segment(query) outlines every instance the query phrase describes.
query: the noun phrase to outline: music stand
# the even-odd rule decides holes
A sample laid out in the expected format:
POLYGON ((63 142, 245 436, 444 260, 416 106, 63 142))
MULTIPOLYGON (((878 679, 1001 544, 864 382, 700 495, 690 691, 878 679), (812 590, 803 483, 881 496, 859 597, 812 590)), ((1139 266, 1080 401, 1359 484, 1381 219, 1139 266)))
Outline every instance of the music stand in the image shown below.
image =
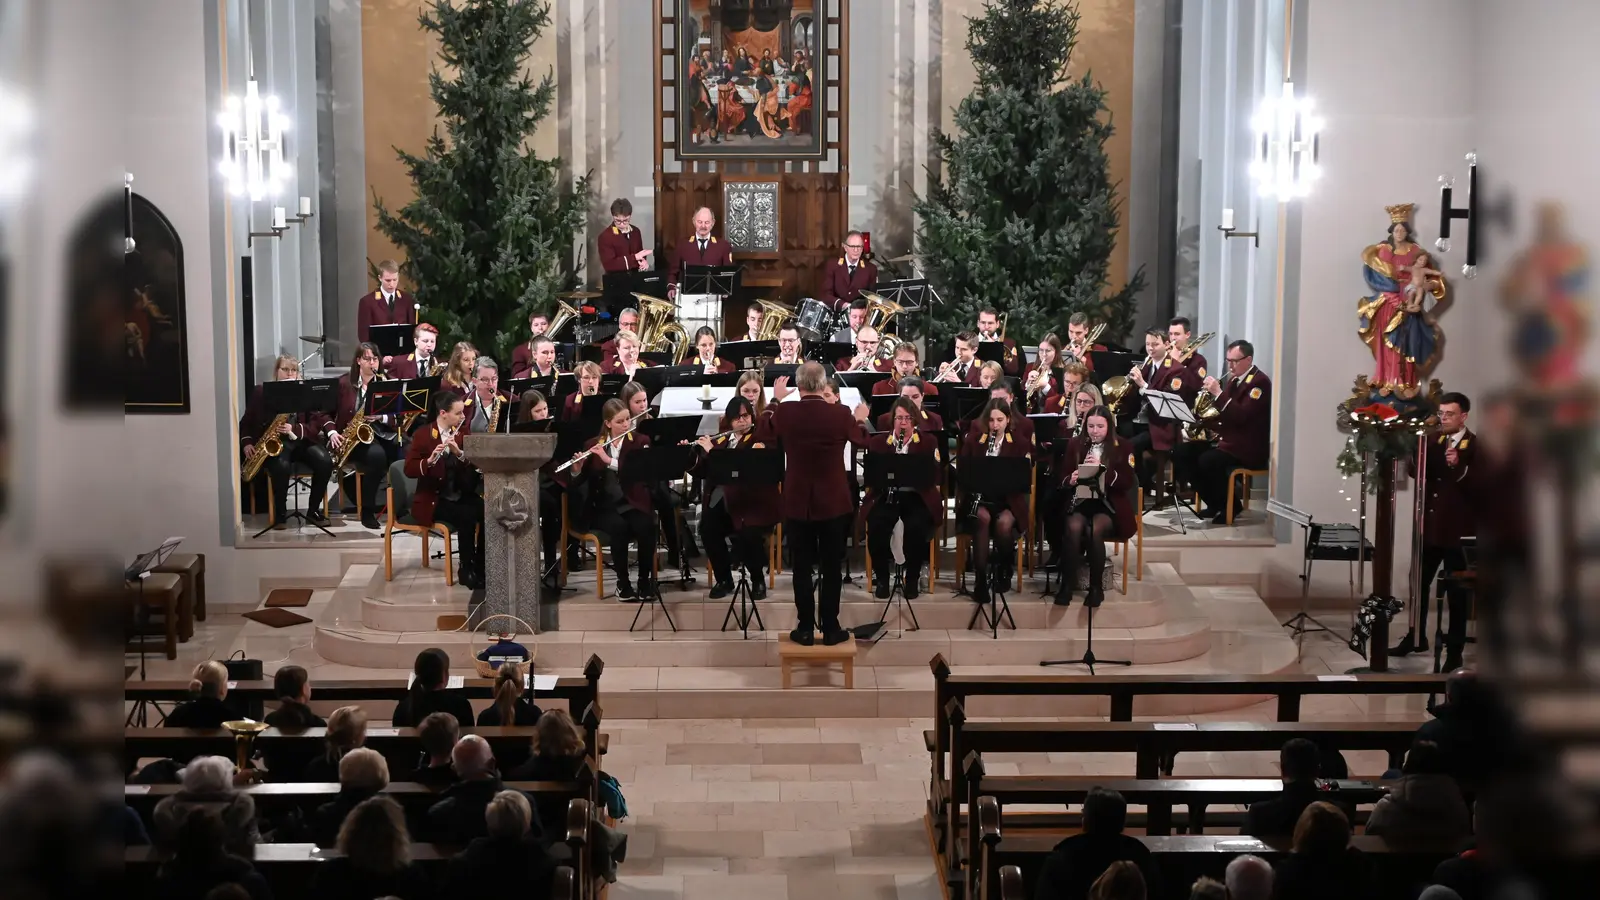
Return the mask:
MULTIPOLYGON (((779 485, 784 479, 784 452, 776 449, 753 449, 736 452, 712 452, 707 457, 708 465, 707 482, 713 486, 779 485)), ((739 554, 738 575, 720 631, 727 631, 730 620, 741 628, 744 639, 748 639, 750 623, 754 620, 761 632, 766 630, 750 588, 743 554, 739 554)))
MULTIPOLYGON (((871 452, 866 454, 863 484, 866 489, 875 491, 879 503, 896 504, 903 502, 924 503, 923 498, 916 492, 935 486, 937 461, 933 454, 871 452), (905 493, 897 489, 905 489, 912 493, 905 493)), ((893 569, 891 591, 878 621, 852 629, 859 638, 872 642, 887 634, 887 617, 891 605, 899 604, 897 638, 904 634, 903 622, 906 612, 910 613, 913 630, 921 630, 914 607, 904 592, 904 565, 897 563, 893 569)), ((873 573, 869 572, 865 574, 870 581, 873 573)))
POLYGON ((1302 654, 1304 634, 1312 632, 1326 632, 1338 638, 1339 634, 1308 613, 1309 580, 1312 564, 1315 560, 1345 560, 1350 566, 1351 601, 1355 598, 1355 567, 1372 557, 1373 544, 1365 540, 1355 525, 1316 523, 1311 515, 1270 497, 1267 504, 1268 513, 1301 527, 1303 535, 1302 592, 1300 611, 1283 622, 1280 627, 1290 628, 1297 645, 1297 661, 1302 654))
POLYGON ((861 371, 857 372, 840 372, 836 373, 845 386, 855 388, 862 397, 870 397, 873 387, 878 383, 887 379, 891 373, 873 371, 861 371))
POLYGON ((807 358, 831 366, 838 359, 852 359, 856 354, 856 348, 854 344, 849 342, 836 342, 831 340, 817 343, 809 347, 805 354, 807 358))
POLYGON ((770 363, 763 368, 763 382, 765 387, 772 387, 778 377, 787 377, 792 385, 799 366, 794 364, 776 364, 770 363))
POLYGON ((602 304, 598 307, 614 316, 619 310, 633 306, 635 302, 634 293, 664 299, 667 295, 667 286, 664 274, 656 270, 629 270, 618 272, 605 272, 602 278, 602 304))
POLYGON ((736 264, 721 266, 699 265, 686 263, 681 266, 680 281, 678 288, 678 294, 731 296, 736 293, 741 280, 742 265, 736 264))
POLYGON ((517 434, 541 434, 558 432, 560 427, 558 420, 552 417, 540 420, 531 420, 512 423, 508 433, 517 434))
POLYGON ((409 434, 414 431, 419 420, 425 420, 431 415, 430 404, 432 394, 440 389, 442 382, 442 376, 427 376, 403 380, 401 390, 402 394, 401 407, 401 434, 409 434))
POLYGON ((414 347, 414 333, 416 326, 411 324, 385 324, 369 326, 369 340, 379 348, 380 356, 398 357, 407 355, 414 347))
MULTIPOLYGON (((295 417, 314 412, 337 413, 339 399, 339 378, 265 382, 262 386, 264 410, 269 419, 282 414, 289 414, 295 417)), ((332 533, 322 524, 312 521, 297 507, 293 510, 282 511, 286 519, 295 518, 312 525, 331 537, 332 533)), ((275 522, 270 522, 252 537, 258 537, 274 527, 275 522)), ((297 480, 291 464, 289 474, 292 484, 297 480)), ((289 452, 289 447, 283 446, 283 453, 289 452)))
POLYGON ((750 359, 776 358, 781 351, 778 342, 774 340, 749 340, 731 341, 720 344, 717 349, 717 355, 734 362, 737 367, 744 368, 750 359))
MULTIPOLYGON (((956 476, 959 485, 971 497, 992 497, 1003 498, 1016 493, 1026 494, 1030 489, 1033 470, 1031 461, 1021 457, 964 456, 958 459, 956 476)), ((989 604, 976 603, 968 627, 969 631, 975 626, 981 616, 990 629, 993 637, 997 639, 998 626, 1002 618, 1008 620, 1014 631, 1017 627, 1005 597, 1011 579, 999 577, 1005 560, 991 552, 987 572, 977 573, 977 577, 989 579, 989 604)))
POLYGON ((975 358, 979 364, 992 361, 1003 365, 1006 347, 1003 341, 999 339, 988 341, 978 340, 975 358))
MULTIPOLYGON (((1153 415, 1179 422, 1181 435, 1183 425, 1196 423, 1196 419, 1188 403, 1179 394, 1147 388, 1142 391, 1142 398, 1150 403, 1153 415)), ((1184 505, 1178 500, 1176 480, 1162 484, 1174 506, 1173 522, 1182 534, 1187 534, 1187 528, 1184 522, 1184 505)), ((1196 513, 1197 523, 1201 519, 1196 513)))
MULTIPOLYGON (((1040 666, 1071 665, 1086 665, 1091 675, 1095 675, 1095 668, 1096 664, 1124 666, 1131 666, 1131 660, 1108 660, 1098 659, 1093 652, 1093 626, 1095 611, 1098 606, 1089 605, 1086 599, 1085 606, 1087 613, 1087 630, 1085 650, 1083 655, 1079 658, 1041 661, 1040 666)), ((1063 584, 1061 588, 1070 592, 1073 586, 1063 584)))
POLYGON ((871 290, 886 300, 901 306, 904 313, 921 312, 927 302, 930 286, 926 278, 911 278, 876 283, 871 290))
POLYGON ((944 407, 950 413, 943 416, 947 428, 956 427, 958 436, 964 433, 967 427, 989 401, 991 397, 988 389, 957 384, 951 384, 947 386, 940 386, 939 396, 944 407))
POLYGON ((537 390, 546 398, 547 402, 555 402, 555 388, 558 381, 557 377, 553 375, 538 377, 532 377, 509 380, 505 386, 508 393, 515 399, 519 400, 523 394, 530 390, 537 390))
POLYGON ((1087 354, 1092 365, 1091 380, 1096 387, 1100 387, 1109 377, 1126 376, 1144 358, 1144 354, 1117 350, 1099 350, 1089 349, 1087 354))
MULTIPOLYGON (((145 633, 148 628, 150 614, 149 607, 143 602, 144 582, 154 571, 168 559, 173 551, 185 539, 180 536, 167 538, 155 548, 140 554, 125 570, 125 582, 138 581, 141 595, 136 617, 139 621, 139 681, 147 680, 147 666, 145 633)), ((158 715, 165 721, 165 715, 157 701, 140 699, 135 702, 125 722, 125 727, 147 727, 147 706, 154 706, 158 715)))
POLYGON ((677 364, 676 355, 672 350, 665 351, 643 351, 639 352, 639 358, 642 363, 649 363, 651 367, 667 367, 677 364))
MULTIPOLYGON (((652 485, 683 478, 693 458, 695 448, 691 446, 652 446, 631 451, 619 467, 618 478, 624 486, 638 483, 652 485)), ((639 606, 630 625, 630 633, 636 629, 638 618, 646 608, 659 605, 674 634, 677 629, 661 596, 659 578, 652 578, 649 593, 638 596, 639 606)), ((655 640, 655 618, 653 612, 650 621, 650 640, 655 640)), ((655 553, 655 549, 639 547, 639 553, 655 553)))
POLYGON ((867 395, 867 400, 869 407, 869 422, 874 423, 882 416, 890 412, 895 403, 901 395, 897 394, 877 394, 867 395))

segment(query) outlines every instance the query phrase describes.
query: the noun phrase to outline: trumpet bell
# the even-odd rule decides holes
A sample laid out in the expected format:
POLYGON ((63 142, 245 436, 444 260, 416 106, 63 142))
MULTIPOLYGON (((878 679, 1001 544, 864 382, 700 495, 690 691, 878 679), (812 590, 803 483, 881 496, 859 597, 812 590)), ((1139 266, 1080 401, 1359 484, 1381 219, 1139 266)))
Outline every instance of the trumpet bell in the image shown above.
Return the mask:
POLYGON ((1100 386, 1102 398, 1106 406, 1113 408, 1117 406, 1133 385, 1131 379, 1126 376, 1119 375, 1108 378, 1100 386))

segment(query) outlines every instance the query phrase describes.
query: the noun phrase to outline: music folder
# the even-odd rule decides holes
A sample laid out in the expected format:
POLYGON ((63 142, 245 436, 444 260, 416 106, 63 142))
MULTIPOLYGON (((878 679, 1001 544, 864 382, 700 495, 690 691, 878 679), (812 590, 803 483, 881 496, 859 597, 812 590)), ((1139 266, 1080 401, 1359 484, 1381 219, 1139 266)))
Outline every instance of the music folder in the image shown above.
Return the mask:
POLYGON ((881 496, 893 496, 890 491, 897 488, 920 490, 932 487, 936 482, 937 460, 933 454, 911 453, 870 452, 865 457, 864 487, 878 491, 881 496))
POLYGON ((777 340, 741 340, 724 342, 717 347, 717 356, 731 361, 737 366, 743 367, 748 360, 759 358, 775 358, 781 353, 777 340))
POLYGON ((265 411, 271 415, 317 412, 336 413, 339 405, 339 378, 324 378, 301 380, 264 382, 262 386, 265 411))
POLYGON ((560 423, 553 417, 540 420, 531 420, 513 423, 510 427, 510 433, 514 434, 531 433, 551 433, 558 432, 560 423))
POLYGON ((1031 461, 1023 457, 962 456, 958 458, 957 467, 958 482, 970 494, 980 494, 987 498, 996 498, 1018 493, 1026 493, 1030 490, 1033 468, 1031 461))
POLYGON ((382 356, 403 356, 411 352, 414 346, 413 338, 416 326, 411 324, 369 325, 369 340, 377 346, 382 356))
POLYGON ((1003 341, 997 339, 992 341, 978 341, 977 346, 976 359, 981 362, 992 361, 998 363, 1004 363, 1005 346, 1003 341))
POLYGON ((730 296, 736 293, 739 285, 742 266, 738 264, 719 266, 698 265, 685 263, 681 267, 678 293, 692 295, 713 295, 730 296))
POLYGON ((873 388, 878 382, 886 380, 891 373, 871 371, 859 371, 857 372, 839 372, 835 373, 846 386, 857 389, 864 398, 870 396, 873 388))
POLYGON ((698 416, 674 416, 643 419, 638 424, 639 432, 651 438, 651 446, 676 446, 685 441, 692 442, 697 437, 702 418, 698 416))
POLYGON ((787 377, 792 385, 799 365, 770 363, 765 366, 763 372, 764 386, 771 387, 778 377, 787 377))
POLYGON ((513 379, 506 382, 505 386, 506 390, 513 398, 518 399, 529 390, 536 390, 549 401, 555 399, 555 389, 558 378, 552 374, 548 376, 513 379))
POLYGON ((785 458, 783 450, 764 448, 733 451, 711 452, 707 458, 706 481, 713 485, 767 485, 782 484, 785 473, 785 458))

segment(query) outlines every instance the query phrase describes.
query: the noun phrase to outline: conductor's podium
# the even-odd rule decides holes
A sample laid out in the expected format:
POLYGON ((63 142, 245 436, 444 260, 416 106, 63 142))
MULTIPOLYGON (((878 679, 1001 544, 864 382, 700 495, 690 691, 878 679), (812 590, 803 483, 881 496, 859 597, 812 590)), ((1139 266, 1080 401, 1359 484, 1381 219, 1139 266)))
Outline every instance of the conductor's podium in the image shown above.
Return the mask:
POLYGON ((792 668, 795 664, 810 665, 824 665, 836 662, 842 663, 845 689, 854 689, 854 667, 858 644, 853 634, 843 643, 831 646, 819 642, 810 646, 794 643, 787 634, 779 636, 779 656, 781 665, 782 687, 786 689, 792 688, 792 668))

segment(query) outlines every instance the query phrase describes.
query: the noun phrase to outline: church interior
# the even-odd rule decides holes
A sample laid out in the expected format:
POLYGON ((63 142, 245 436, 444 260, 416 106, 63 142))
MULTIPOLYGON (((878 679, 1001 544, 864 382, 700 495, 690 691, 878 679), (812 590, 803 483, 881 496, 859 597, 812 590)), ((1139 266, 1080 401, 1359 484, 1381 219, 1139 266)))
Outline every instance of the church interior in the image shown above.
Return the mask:
POLYGON ((1600 406, 1589 304, 1600 185, 1595 173, 1598 4, 1439 0, 151 0, 111 12, 91 0, 0 0, 0 317, 8 326, 0 553, 16 562, 0 639, 0 874, 43 898, 114 886, 124 896, 446 899, 492 890, 568 900, 978 900, 1567 897, 1600 876, 1600 604, 1596 598, 1592 420, 1600 406), (90 834, 120 838, 90 857, 59 846, 90 834))

